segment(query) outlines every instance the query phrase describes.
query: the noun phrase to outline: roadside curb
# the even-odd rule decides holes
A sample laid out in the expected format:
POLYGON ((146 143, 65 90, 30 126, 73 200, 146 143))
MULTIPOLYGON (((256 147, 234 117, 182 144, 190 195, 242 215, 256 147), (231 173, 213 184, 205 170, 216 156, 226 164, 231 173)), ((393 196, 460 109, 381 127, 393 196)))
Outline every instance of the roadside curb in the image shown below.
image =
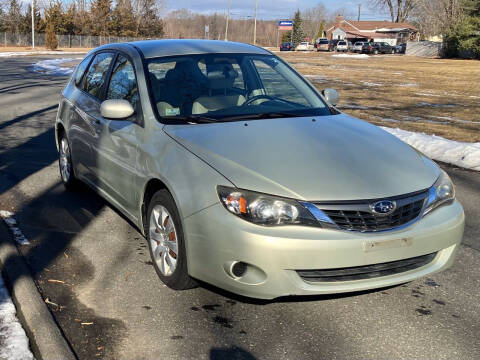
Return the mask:
POLYGON ((31 349, 34 355, 37 360, 73 360, 77 359, 57 325, 47 306, 43 300, 35 284, 23 257, 11 240, 11 236, 4 223, 0 219, 0 264, 2 267, 2 274, 10 291, 16 308, 17 316, 21 322, 29 339, 31 349))

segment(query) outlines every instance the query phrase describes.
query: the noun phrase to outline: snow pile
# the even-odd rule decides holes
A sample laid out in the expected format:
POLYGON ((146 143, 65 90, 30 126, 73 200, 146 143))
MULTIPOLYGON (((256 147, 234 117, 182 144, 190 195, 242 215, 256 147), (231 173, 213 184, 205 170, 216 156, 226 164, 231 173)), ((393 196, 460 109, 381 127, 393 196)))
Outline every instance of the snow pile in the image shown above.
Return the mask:
POLYGON ((370 108, 366 106, 364 106, 353 104, 343 104, 338 106, 338 107, 344 109, 351 109, 362 110, 366 110, 370 108))
POLYGON ((480 142, 474 143, 466 143, 445 139, 445 138, 433 135, 428 135, 424 133, 416 133, 395 128, 381 127, 385 130, 396 136, 403 141, 414 147, 432 159, 456 165, 462 167, 480 171, 480 142))
POLYGON ((362 84, 366 86, 372 87, 383 86, 383 84, 371 82, 366 81, 362 81, 362 84))
POLYGON ((81 60, 81 58, 75 58, 77 59, 69 58, 64 58, 62 59, 55 59, 43 60, 38 62, 33 65, 33 71, 36 72, 45 74, 50 75, 70 75, 74 71, 75 65, 64 67, 60 66, 65 63, 71 63, 76 60, 81 60))
POLYGON ((0 359, 12 359, 35 360, 29 348, 29 342, 24 330, 16 317, 16 310, 3 281, 2 277, 0 275, 0 359))
POLYGON ((28 240, 22 232, 18 226, 16 219, 14 218, 14 214, 11 212, 3 210, 0 210, 0 219, 4 219, 3 220, 6 224, 12 233, 16 242, 21 245, 26 245, 30 244, 28 240))
POLYGON ((304 75, 304 77, 313 82, 324 83, 328 81, 329 80, 325 77, 321 75, 304 75))
POLYGON ((370 57, 366 54, 336 54, 331 56, 334 56, 332 57, 347 58, 364 59, 366 59, 370 57))
POLYGON ((5 57, 21 56, 36 55, 57 55, 61 54, 64 55, 79 54, 83 54, 87 53, 87 49, 86 51, 80 52, 75 52, 45 51, 34 51, 14 52, 0 52, 0 58, 5 57))

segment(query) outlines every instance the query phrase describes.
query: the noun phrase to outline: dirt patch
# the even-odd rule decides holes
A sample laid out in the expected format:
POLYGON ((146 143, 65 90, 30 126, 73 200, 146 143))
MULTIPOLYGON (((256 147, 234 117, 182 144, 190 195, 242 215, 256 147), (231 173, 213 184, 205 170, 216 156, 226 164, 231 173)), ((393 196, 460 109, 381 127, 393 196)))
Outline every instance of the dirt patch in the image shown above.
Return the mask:
POLYGON ((434 59, 397 55, 381 55, 364 58, 343 58, 335 57, 330 53, 285 53, 279 54, 310 80, 318 89, 331 88, 338 89, 340 96, 339 109, 358 118, 368 121, 373 124, 432 134, 459 141, 472 142, 480 142, 480 62, 475 60, 434 59))
MULTIPOLYGON (((71 247, 64 250, 48 248, 52 251, 56 251, 59 255, 48 267, 36 273, 35 280, 42 296, 61 328, 66 338, 79 359, 112 359, 114 350, 127 334, 126 327, 122 321, 100 316, 91 309, 79 302, 75 291, 80 285, 92 279, 94 274, 94 265, 81 252, 71 247)), ((41 252, 48 249, 44 246, 38 246, 34 242, 32 246, 22 247, 24 253, 30 266, 35 270, 41 262, 41 252)), ((60 243, 53 244, 54 247, 60 243)))

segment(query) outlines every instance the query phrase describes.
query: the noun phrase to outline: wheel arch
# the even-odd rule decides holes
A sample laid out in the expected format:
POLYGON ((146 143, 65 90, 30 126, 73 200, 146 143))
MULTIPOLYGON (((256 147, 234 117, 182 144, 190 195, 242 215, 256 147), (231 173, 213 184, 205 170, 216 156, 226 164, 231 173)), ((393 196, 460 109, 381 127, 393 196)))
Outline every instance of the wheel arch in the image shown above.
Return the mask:
POLYGON ((57 150, 59 149, 59 140, 61 135, 66 134, 66 131, 64 125, 60 122, 56 122, 55 127, 55 139, 57 150))
POLYGON ((141 207, 140 212, 141 220, 140 222, 143 235, 146 235, 147 222, 148 222, 147 216, 148 206, 150 201, 152 197, 157 191, 165 189, 171 194, 174 199, 172 192, 169 189, 167 185, 161 180, 157 178, 153 178, 148 180, 144 187, 142 194, 141 207))

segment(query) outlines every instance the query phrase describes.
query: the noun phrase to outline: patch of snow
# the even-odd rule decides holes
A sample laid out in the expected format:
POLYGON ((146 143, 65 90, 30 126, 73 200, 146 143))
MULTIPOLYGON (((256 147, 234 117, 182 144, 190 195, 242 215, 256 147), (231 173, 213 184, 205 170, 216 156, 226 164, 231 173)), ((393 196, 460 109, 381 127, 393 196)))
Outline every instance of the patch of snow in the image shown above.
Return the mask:
POLYGON ((0 217, 5 223, 9 229, 12 233, 16 242, 20 245, 26 245, 30 244, 30 243, 18 226, 18 224, 15 218, 13 213, 8 211, 2 210, 0 210, 0 217))
POLYGON ((345 58, 365 59, 366 59, 370 57, 370 56, 366 54, 334 54, 336 55, 332 55, 332 57, 345 58))
POLYGON ((428 117, 433 118, 450 121, 453 122, 457 122, 471 124, 471 125, 476 124, 480 126, 480 123, 472 121, 455 118, 447 116, 441 116, 427 115, 428 117))
POLYGON ((434 97, 441 97, 444 95, 429 93, 415 93, 415 95, 423 96, 434 97))
POLYGON ((33 71, 36 72, 49 75, 70 75, 74 70, 76 65, 73 65, 66 67, 61 66, 62 64, 67 63, 71 63, 77 60, 81 60, 82 58, 65 58, 61 59, 55 59, 43 60, 38 62, 33 65, 33 71))
POLYGON ((385 130, 396 136, 403 141, 417 149, 432 159, 448 163, 465 168, 480 171, 480 142, 472 143, 459 142, 443 138, 443 137, 432 135, 428 135, 424 133, 418 133, 395 128, 381 127, 385 130))
POLYGON ((36 55, 64 55, 81 54, 85 54, 89 51, 85 50, 87 51, 75 52, 45 51, 35 51, 15 52, 0 52, 0 58, 7 57, 23 56, 36 55))
POLYGON ((442 108, 452 108, 458 106, 454 104, 436 104, 424 102, 420 102, 415 105, 418 107, 425 107, 442 108))
POLYGON ((2 277, 0 275, 0 355, 0 359, 11 359, 34 360, 35 359, 29 348, 29 341, 20 323, 16 317, 16 310, 3 281, 2 277))
POLYGON ((419 86, 415 83, 402 83, 404 84, 399 84, 396 86, 405 87, 415 87, 419 86))
POLYGON ((362 84, 366 86, 373 87, 379 86, 383 86, 383 84, 370 82, 366 81, 362 81, 362 84))
POLYGON ((313 82, 323 83, 328 82, 328 80, 325 76, 319 75, 304 75, 304 77, 313 82))
POLYGON ((359 105, 351 104, 343 104, 338 106, 339 107, 343 109, 351 109, 366 110, 370 108, 368 107, 359 105))

